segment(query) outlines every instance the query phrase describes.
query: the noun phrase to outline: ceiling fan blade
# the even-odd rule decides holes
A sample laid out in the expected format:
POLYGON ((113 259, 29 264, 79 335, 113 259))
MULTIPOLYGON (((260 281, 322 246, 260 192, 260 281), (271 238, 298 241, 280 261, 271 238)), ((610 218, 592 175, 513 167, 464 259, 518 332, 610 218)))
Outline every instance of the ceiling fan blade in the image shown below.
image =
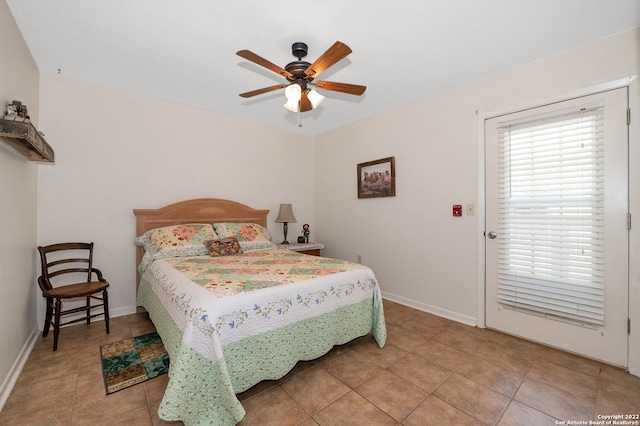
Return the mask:
POLYGON ((316 87, 321 89, 333 91, 341 92, 354 95, 361 95, 366 91, 366 86, 357 85, 344 83, 340 83, 327 81, 320 81, 315 83, 316 87))
POLYGON ((300 104, 300 111, 303 112, 309 111, 313 109, 313 107, 307 95, 308 91, 303 91, 301 95, 300 104))
POLYGON ((272 86, 240 94, 241 97, 245 98, 249 98, 254 96, 284 88, 288 85, 285 84, 280 84, 272 86))
POLYGON ((267 60, 256 54, 248 50, 241 50, 235 53, 241 57, 255 63, 279 74, 285 77, 294 77, 291 73, 267 60))
POLYGON ((305 75, 311 78, 315 78, 325 70, 350 54, 352 51, 347 45, 337 40, 333 45, 305 70, 305 75))

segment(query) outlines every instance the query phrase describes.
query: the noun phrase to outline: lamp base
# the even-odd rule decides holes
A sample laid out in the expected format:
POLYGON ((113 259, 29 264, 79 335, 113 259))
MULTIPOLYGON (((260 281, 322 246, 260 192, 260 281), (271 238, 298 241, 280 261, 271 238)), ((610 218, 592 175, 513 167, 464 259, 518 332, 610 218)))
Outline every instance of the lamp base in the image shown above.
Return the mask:
POLYGON ((283 222, 283 231, 284 239, 282 243, 280 244, 287 244, 288 246, 289 242, 287 240, 288 226, 288 222, 283 222))

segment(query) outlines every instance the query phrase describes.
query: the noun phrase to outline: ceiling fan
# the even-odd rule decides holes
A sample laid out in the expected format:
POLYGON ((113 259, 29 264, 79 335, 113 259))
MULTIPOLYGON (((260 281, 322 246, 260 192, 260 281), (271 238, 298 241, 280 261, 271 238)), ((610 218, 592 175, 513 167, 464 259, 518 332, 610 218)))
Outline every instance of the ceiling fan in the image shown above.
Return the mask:
POLYGON ((288 80, 288 84, 280 84, 240 94, 241 97, 248 98, 284 88, 287 99, 284 107, 293 112, 305 112, 316 108, 325 98, 312 87, 355 95, 361 95, 366 91, 366 86, 326 81, 312 81, 324 71, 350 54, 352 50, 344 43, 337 41, 314 62, 310 63, 302 60, 308 53, 308 47, 305 43, 297 42, 292 44, 292 54, 299 59, 287 64, 284 69, 248 50, 240 50, 236 54, 241 57, 262 66, 283 76, 288 80))

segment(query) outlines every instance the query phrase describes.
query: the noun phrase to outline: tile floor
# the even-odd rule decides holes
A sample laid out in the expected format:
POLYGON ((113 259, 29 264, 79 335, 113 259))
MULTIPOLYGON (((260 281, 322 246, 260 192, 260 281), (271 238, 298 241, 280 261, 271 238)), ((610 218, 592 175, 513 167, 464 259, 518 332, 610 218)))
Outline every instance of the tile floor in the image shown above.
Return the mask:
MULTIPOLYGON (((318 360, 299 363, 284 379, 261 383, 239 396, 248 413, 240 425, 430 425, 556 425, 560 422, 597 420, 597 414, 640 414, 640 378, 603 364, 489 330, 473 328, 390 302, 384 301, 389 336, 386 347, 380 350, 369 335, 333 350, 318 360)), ((178 422, 164 422, 157 417, 157 408, 166 385, 167 375, 105 397, 99 354, 100 345, 153 331, 154 327, 144 313, 111 319, 111 335, 105 335, 103 322, 66 328, 61 332, 58 352, 52 352, 52 336, 39 339, 0 415, 0 425, 145 425, 182 424, 178 422)))

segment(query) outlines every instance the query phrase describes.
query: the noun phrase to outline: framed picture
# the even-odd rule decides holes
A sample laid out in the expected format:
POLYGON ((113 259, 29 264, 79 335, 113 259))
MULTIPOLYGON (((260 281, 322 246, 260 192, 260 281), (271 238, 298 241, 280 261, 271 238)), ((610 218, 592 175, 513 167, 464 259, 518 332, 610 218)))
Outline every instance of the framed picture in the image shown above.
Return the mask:
POLYGON ((357 184, 358 198, 370 198, 395 196, 395 157, 389 157, 378 160, 357 164, 357 184))

